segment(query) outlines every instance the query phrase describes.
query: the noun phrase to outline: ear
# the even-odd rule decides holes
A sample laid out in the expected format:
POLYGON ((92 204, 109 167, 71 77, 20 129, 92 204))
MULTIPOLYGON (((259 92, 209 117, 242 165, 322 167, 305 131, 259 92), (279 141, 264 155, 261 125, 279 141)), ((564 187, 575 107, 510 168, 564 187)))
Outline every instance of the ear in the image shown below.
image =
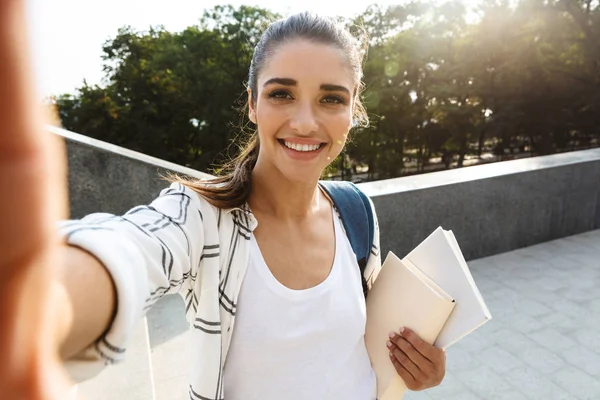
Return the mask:
POLYGON ((247 89, 248 97, 248 114, 249 118, 252 123, 257 124, 256 119, 256 114, 255 105, 252 98, 252 93, 250 88, 247 89))

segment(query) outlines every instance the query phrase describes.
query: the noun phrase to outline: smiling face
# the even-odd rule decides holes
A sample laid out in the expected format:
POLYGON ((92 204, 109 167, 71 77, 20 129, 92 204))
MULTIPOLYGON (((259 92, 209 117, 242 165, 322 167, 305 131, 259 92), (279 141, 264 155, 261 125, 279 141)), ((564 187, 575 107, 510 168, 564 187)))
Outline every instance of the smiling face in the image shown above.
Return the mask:
POLYGON ((335 47, 303 40, 294 40, 277 47, 260 72, 257 81, 257 92, 253 96, 249 89, 250 107, 249 114, 251 121, 257 125, 260 148, 255 170, 263 170, 273 168, 290 181, 314 181, 318 179, 325 168, 342 150, 352 123, 356 82, 343 52, 335 47))

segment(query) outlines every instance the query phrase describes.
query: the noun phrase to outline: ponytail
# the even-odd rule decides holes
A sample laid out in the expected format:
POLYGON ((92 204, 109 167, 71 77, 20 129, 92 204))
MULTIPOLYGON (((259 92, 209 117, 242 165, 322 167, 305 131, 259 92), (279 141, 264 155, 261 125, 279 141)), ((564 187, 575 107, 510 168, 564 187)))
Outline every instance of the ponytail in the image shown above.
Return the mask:
POLYGON ((223 166, 224 175, 207 180, 200 180, 171 175, 167 178, 171 181, 183 184, 196 192, 214 206, 223 209, 229 209, 243 206, 247 201, 251 188, 251 176, 258 157, 259 149, 259 139, 257 133, 253 133, 253 135, 237 157, 223 166))

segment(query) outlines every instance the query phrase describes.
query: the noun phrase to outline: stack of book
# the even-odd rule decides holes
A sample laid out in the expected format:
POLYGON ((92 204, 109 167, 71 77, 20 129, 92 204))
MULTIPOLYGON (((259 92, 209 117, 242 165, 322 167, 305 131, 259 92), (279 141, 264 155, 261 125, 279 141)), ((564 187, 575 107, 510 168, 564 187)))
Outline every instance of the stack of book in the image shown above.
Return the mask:
POLYGON ((439 227, 402 260, 391 252, 387 255, 381 271, 367 297, 367 322, 365 338, 366 345, 377 379, 378 400, 398 400, 402 398, 407 389, 390 360, 385 343, 390 332, 397 332, 401 326, 412 330, 427 342, 443 349, 455 343, 491 319, 491 315, 477 287, 454 235, 451 231, 446 231, 439 227))

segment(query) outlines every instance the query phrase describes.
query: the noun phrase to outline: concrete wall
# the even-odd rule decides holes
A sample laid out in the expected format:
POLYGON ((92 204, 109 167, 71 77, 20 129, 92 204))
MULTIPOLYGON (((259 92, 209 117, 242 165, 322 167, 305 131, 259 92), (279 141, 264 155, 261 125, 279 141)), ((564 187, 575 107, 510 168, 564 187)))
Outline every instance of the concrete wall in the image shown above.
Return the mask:
POLYGON ((148 203, 162 191, 170 183, 160 177, 169 172, 200 178, 210 177, 210 175, 100 141, 78 134, 55 128, 48 128, 54 133, 64 137, 66 141, 69 170, 69 193, 72 218, 78 218, 93 212, 123 213, 134 206, 148 203))
POLYGON ((467 260, 488 256, 595 229, 600 228, 600 148, 568 153, 510 161, 362 184, 361 188, 372 197, 379 216, 383 252, 391 250, 403 257, 438 226, 453 231, 467 260))
MULTIPOLYGON (((594 229, 600 228, 600 148, 583 151, 497 163, 361 184, 359 185, 373 200, 378 213, 384 254, 390 249, 402 257, 438 226, 453 231, 467 260, 479 258, 594 229)), ((151 201, 168 183, 158 176, 169 171, 196 177, 204 177, 208 175, 151 157, 53 127, 52 132, 66 137, 68 151, 71 212, 73 218, 97 211, 121 213, 134 206, 151 201)))

